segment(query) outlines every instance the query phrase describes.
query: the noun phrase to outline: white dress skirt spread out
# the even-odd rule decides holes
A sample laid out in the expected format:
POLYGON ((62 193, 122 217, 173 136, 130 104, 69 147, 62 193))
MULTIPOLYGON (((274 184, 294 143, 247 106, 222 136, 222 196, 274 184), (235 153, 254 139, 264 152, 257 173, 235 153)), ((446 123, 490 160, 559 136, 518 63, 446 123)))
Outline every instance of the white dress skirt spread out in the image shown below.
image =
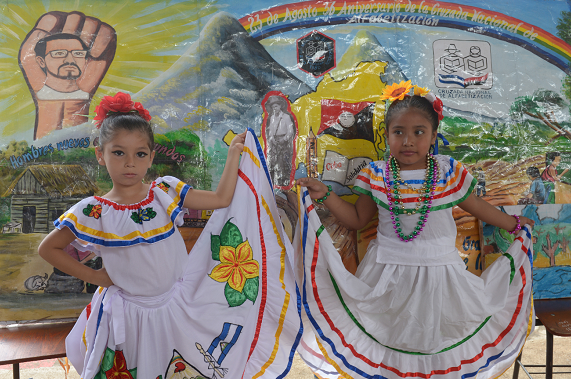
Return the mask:
MULTIPOLYGON (((300 260, 298 278, 302 291, 305 331, 298 351, 318 377, 325 378, 472 378, 494 378, 502 374, 514 362, 533 327, 531 245, 530 227, 523 228, 510 248, 478 277, 467 270, 455 247, 456 227, 452 214, 452 207, 466 199, 473 189, 475 180, 462 164, 446 156, 436 155, 440 171, 431 211, 426 224, 418 237, 411 242, 403 243, 394 232, 387 203, 387 187, 385 183, 385 161, 373 162, 360 173, 353 189, 370 197, 378 204, 379 220, 376 240, 372 241, 354 276, 346 270, 327 233, 322 226, 306 191, 300 191, 300 222, 296 258, 300 260)), ((426 170, 401 171, 401 178, 416 189, 422 186, 426 170)), ((418 214, 409 216, 400 214, 404 234, 410 233, 418 223, 418 214)), ((407 209, 415 206, 417 199, 416 191, 400 186, 407 209)))
POLYGON ((92 251, 101 256, 108 273, 115 285, 98 290, 66 340, 67 355, 83 379, 100 378, 148 379, 187 378, 220 378, 229 379, 252 378, 284 378, 290 369, 297 344, 301 336, 301 327, 295 282, 291 264, 293 252, 281 225, 262 150, 252 130, 249 130, 241 160, 238 181, 232 204, 227 208, 215 211, 192 250, 188 253, 178 228, 183 222, 185 196, 190 196, 188 185, 173 177, 158 178, 151 186, 147 198, 138 204, 120 205, 99 197, 90 197, 78 203, 56 221, 56 228, 69 227, 77 238, 73 244, 79 249, 92 251))

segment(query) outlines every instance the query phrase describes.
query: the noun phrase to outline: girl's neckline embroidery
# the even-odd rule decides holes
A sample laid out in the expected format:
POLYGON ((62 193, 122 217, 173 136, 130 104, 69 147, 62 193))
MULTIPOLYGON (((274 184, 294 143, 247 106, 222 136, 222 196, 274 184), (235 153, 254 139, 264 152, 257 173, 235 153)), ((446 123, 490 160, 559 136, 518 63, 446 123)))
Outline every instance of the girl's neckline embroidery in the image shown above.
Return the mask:
POLYGON ((156 185, 156 181, 153 181, 150 186, 148 191, 147 196, 144 200, 134 204, 119 204, 110 200, 97 196, 93 197, 98 201, 106 205, 111 206, 116 210, 134 210, 139 209, 151 203, 154 199, 154 193, 153 189, 156 185))

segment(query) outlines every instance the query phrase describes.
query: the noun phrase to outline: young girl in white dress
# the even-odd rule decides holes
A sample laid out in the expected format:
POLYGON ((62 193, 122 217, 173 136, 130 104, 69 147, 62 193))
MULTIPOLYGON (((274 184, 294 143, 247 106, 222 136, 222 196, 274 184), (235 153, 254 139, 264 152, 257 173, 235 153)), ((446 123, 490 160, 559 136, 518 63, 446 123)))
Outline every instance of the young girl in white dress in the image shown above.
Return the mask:
POLYGON ((429 151, 436 140, 438 124, 442 116, 442 102, 433 94, 417 87, 413 96, 405 95, 412 87, 402 82, 400 86, 383 96, 393 101, 385 116, 387 141, 391 154, 389 160, 373 162, 360 172, 353 189, 361 194, 355 204, 344 201, 322 182, 311 178, 298 179, 297 183, 302 186, 300 220, 301 255, 303 260, 302 291, 307 325, 313 332, 305 335, 298 350, 319 377, 370 378, 489 378, 498 376, 512 364, 522 347, 531 326, 531 257, 530 228, 534 222, 526 217, 505 214, 473 194, 475 180, 461 163, 445 155, 432 155, 429 151), (455 246, 457 232, 452 213, 454 204, 481 220, 516 234, 517 238, 511 248, 479 277, 468 272, 455 246), (348 229, 362 229, 378 211, 377 239, 372 241, 354 276, 346 270, 322 227, 310 199, 323 204, 348 229))
MULTIPOLYGON (((114 186, 106 195, 86 198, 64 213, 55 223, 56 227, 39 245, 39 254, 55 267, 86 282, 100 286, 66 342, 67 356, 84 379, 112 377, 148 379, 166 378, 238 378, 248 374, 247 363, 250 359, 260 367, 271 354, 274 342, 259 341, 255 347, 252 342, 262 317, 266 326, 281 317, 267 301, 265 309, 274 312, 271 319, 257 309, 259 302, 229 305, 222 295, 231 290, 216 282, 235 280, 240 291, 244 285, 243 276, 256 279, 262 267, 252 259, 250 245, 242 243, 236 249, 243 247, 233 266, 223 262, 216 278, 206 265, 215 265, 209 249, 188 254, 182 237, 178 230, 186 209, 216 209, 226 207, 231 203, 237 183, 239 163, 247 132, 234 136, 228 150, 228 157, 216 191, 197 190, 171 176, 160 177, 150 184, 143 181, 155 155, 149 113, 138 103, 133 103, 128 95, 119 93, 114 97, 106 96, 96 110, 100 124, 99 146, 95 149, 98 163, 106 167, 114 186), (90 250, 101 256, 105 267, 99 270, 92 269, 71 258, 63 249, 70 243, 82 250, 90 250), (232 277, 218 278, 225 273, 232 277), (253 318, 249 308, 254 309, 253 318)), ((272 359, 291 352, 292 344, 283 344, 273 351, 272 359)), ((284 336, 294 327, 294 338, 300 322, 284 328, 284 336)), ((264 367, 267 376, 276 377, 267 363, 264 367)), ((206 232, 207 243, 210 247, 211 234, 206 232)), ((259 234, 263 230, 256 225, 254 231, 259 234)), ((255 242, 250 238, 247 242, 254 246, 255 242)))

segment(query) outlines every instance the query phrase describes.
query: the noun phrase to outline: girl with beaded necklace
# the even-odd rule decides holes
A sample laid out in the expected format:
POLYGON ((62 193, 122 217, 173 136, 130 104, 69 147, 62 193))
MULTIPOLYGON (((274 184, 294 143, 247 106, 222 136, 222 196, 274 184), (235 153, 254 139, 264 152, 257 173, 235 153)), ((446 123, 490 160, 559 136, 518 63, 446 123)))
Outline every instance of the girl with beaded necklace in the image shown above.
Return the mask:
POLYGON ((361 195, 353 205, 333 193, 332 188, 313 178, 299 178, 301 203, 305 205, 305 215, 300 215, 302 238, 300 246, 304 269, 302 278, 304 310, 313 331, 305 334, 298 351, 320 377, 335 378, 335 371, 344 377, 387 378, 419 377, 424 378, 497 377, 512 364, 522 347, 530 326, 531 305, 530 228, 535 222, 526 217, 503 213, 472 193, 476 181, 461 163, 448 156, 430 154, 430 148, 436 143, 438 125, 442 117, 442 102, 431 92, 415 86, 413 96, 407 94, 412 88, 409 82, 387 87, 381 99, 393 100, 385 116, 387 142, 391 153, 389 160, 373 162, 360 172, 353 189, 361 195), (455 245, 457 232, 451 209, 455 205, 483 221, 518 235, 508 251, 478 277, 467 271, 455 245), (372 241, 354 276, 346 270, 311 205, 311 199, 323 205, 349 230, 363 229, 378 211, 377 239, 372 241))

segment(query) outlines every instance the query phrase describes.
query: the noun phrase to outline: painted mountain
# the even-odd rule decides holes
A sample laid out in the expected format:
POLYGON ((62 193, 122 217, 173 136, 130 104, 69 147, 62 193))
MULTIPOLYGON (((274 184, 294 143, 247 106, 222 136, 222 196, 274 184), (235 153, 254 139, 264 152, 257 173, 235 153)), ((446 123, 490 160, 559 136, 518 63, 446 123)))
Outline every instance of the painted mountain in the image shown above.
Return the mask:
POLYGON ((255 128, 261 124, 262 109, 260 103, 267 91, 280 91, 288 96, 291 102, 310 92, 311 88, 291 74, 271 57, 261 44, 251 38, 239 22, 226 12, 220 12, 212 17, 204 27, 199 37, 170 69, 162 74, 134 97, 138 101, 142 102, 154 116, 158 115, 164 121, 166 126, 176 129, 186 126, 196 130, 208 130, 218 135, 225 132, 231 127, 237 131, 247 126, 255 128))
POLYGON ((331 72, 331 76, 336 80, 340 80, 353 72, 354 68, 361 62, 383 61, 388 63, 385 69, 385 73, 381 75, 381 78, 387 85, 408 80, 397 63, 385 49, 375 36, 366 30, 360 30, 357 33, 350 46, 343 55, 341 59, 337 64, 336 68, 331 72))

